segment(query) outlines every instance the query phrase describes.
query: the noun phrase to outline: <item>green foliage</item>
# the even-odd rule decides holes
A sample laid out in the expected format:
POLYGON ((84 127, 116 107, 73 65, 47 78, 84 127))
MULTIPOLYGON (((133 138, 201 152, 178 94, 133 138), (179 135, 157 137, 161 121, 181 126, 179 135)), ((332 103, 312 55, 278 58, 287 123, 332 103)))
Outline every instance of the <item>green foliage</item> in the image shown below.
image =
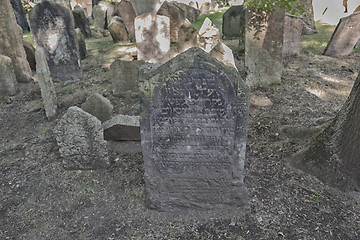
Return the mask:
POLYGON ((245 2, 244 1, 244 6, 248 8, 251 8, 261 10, 267 12, 272 12, 275 8, 279 7, 284 9, 294 15, 299 15, 305 12, 307 10, 303 7, 298 5, 300 0, 249 0, 245 2))

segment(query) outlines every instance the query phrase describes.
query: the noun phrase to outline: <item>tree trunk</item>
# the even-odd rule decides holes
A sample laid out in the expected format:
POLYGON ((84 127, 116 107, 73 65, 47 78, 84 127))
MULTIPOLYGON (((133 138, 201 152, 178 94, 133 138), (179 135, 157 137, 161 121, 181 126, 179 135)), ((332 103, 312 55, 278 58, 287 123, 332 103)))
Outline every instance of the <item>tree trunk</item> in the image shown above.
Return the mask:
POLYGON ((360 190, 360 75, 358 75, 350 95, 345 104, 331 123, 314 137, 310 143, 309 147, 296 156, 291 160, 291 164, 296 167, 319 178, 323 182, 343 190, 360 190))

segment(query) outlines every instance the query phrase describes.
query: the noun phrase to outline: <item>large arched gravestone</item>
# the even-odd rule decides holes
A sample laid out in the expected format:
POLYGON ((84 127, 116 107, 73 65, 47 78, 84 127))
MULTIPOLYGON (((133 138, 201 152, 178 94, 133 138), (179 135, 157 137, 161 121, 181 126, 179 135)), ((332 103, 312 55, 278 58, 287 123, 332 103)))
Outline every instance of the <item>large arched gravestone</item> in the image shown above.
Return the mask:
POLYGON ((148 206, 153 209, 168 211, 186 208, 195 209, 211 209, 234 208, 246 204, 248 200, 248 194, 243 181, 248 122, 249 104, 249 88, 235 69, 226 66, 199 48, 192 48, 172 59, 157 69, 149 72, 140 74, 140 93, 141 111, 140 120, 142 144, 145 168, 146 198, 148 206))
POLYGON ((44 49, 53 82, 75 81, 79 80, 82 75, 79 50, 76 35, 72 13, 70 10, 63 6, 54 2, 45 0, 35 6, 29 14, 30 23, 36 44, 44 49))

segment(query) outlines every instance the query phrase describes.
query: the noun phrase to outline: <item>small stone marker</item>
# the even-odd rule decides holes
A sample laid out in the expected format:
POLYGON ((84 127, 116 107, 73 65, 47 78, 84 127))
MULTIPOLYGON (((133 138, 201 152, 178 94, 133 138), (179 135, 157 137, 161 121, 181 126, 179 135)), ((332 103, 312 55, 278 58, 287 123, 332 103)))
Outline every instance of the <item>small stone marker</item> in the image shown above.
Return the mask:
POLYGON ((183 52, 192 47, 197 47, 198 45, 198 33, 196 29, 191 23, 188 19, 186 19, 179 29, 178 36, 178 44, 179 52, 183 52))
POLYGON ((115 43, 121 41, 128 41, 128 34, 124 23, 123 23, 121 18, 117 16, 116 16, 114 17, 113 17, 108 27, 108 29, 112 38, 115 43))
POLYGON ((222 42, 219 42, 210 52, 211 55, 221 62, 228 66, 233 67, 236 69, 234 57, 232 50, 222 42))
POLYGON ((283 50, 283 57, 286 57, 300 54, 301 46, 301 37, 303 25, 303 19, 298 17, 287 14, 285 15, 284 24, 284 29, 283 50))
POLYGON ((16 94, 17 88, 17 83, 13 67, 12 61, 9 57, 2 55, 0 55, 0 95, 9 95, 11 96, 16 94))
POLYGON ((117 59, 110 65, 110 73, 112 82, 113 94, 116 96, 123 96, 132 92, 138 92, 139 90, 138 80, 139 74, 139 67, 145 62, 136 60, 134 61, 124 61, 117 59))
POLYGON ((104 136, 105 140, 122 141, 139 141, 141 140, 140 135, 140 131, 139 116, 118 115, 113 118, 103 123, 102 126, 104 130, 104 136))
POLYGON ((36 71, 37 77, 41 92, 43 102, 46 115, 48 119, 52 119, 56 116, 57 108, 57 99, 55 90, 52 79, 50 75, 50 71, 48 67, 46 57, 44 51, 41 47, 38 47, 35 53, 36 63, 36 71))
POLYGON ((0 54, 10 57, 12 61, 13 67, 17 82, 24 83, 31 81, 31 77, 32 75, 30 67, 26 59, 26 56, 22 41, 22 30, 16 22, 15 16, 11 5, 9 0, 2 0, 0 6, 0 54))
POLYGON ((90 96, 81 106, 82 109, 87 112, 98 118, 101 122, 104 122, 110 119, 111 119, 113 108, 113 106, 109 100, 101 95, 97 93, 95 93, 90 96))
POLYGON ((219 62, 199 48, 191 48, 152 71, 140 74, 140 94, 141 112, 140 116, 141 138, 145 170, 146 196, 147 205, 151 208, 163 211, 167 211, 187 209, 233 209, 248 203, 248 194, 243 182, 249 107, 249 89, 237 71, 219 62))
POLYGON ((234 39, 242 37, 244 37, 245 31, 245 10, 242 5, 238 6, 233 6, 228 9, 223 15, 222 30, 224 40, 225 39, 234 39))
POLYGON ((78 9, 74 9, 72 12, 74 19, 75 28, 79 28, 84 36, 85 37, 91 37, 91 32, 89 24, 89 21, 84 12, 82 9, 76 8, 78 9))
POLYGON ((169 17, 170 21, 170 38, 171 42, 178 42, 178 32, 181 25, 182 25, 186 18, 185 17, 185 11, 174 4, 170 2, 166 1, 165 1, 157 12, 157 15, 160 15, 169 17))
POLYGON ((216 46, 220 40, 220 35, 219 31, 215 25, 213 24, 209 18, 206 18, 203 23, 199 31, 199 46, 207 52, 209 52, 213 49, 212 48, 216 46))
POLYGON ((73 18, 71 11, 63 6, 50 1, 45 0, 35 6, 29 14, 30 23, 36 44, 44 49, 53 82, 78 81, 82 75, 82 71, 80 63, 80 58, 73 18))
POLYGON ((135 31, 134 22, 137 15, 132 3, 128 0, 122 0, 117 7, 117 10, 122 18, 128 32, 131 41, 135 41, 135 31))
POLYGON ((343 18, 341 18, 336 28, 333 33, 331 38, 326 48, 325 49, 323 54, 329 56, 342 56, 350 54, 357 42, 360 37, 360 11, 343 18))
POLYGON ((150 13, 135 17, 135 27, 136 43, 138 51, 138 60, 142 60, 146 62, 162 64, 170 59, 170 22, 169 18, 165 16, 161 16, 150 13))
POLYGON ((246 28, 245 55, 245 66, 247 70, 246 83, 251 86, 267 86, 273 84, 277 84, 281 82, 282 71, 283 67, 283 49, 284 27, 285 11, 280 9, 276 9, 270 14, 260 11, 254 12, 250 10, 246 11, 247 24, 246 28))
POLYGON ((54 130, 61 157, 63 158, 63 165, 65 169, 72 170, 86 170, 104 168, 109 167, 109 162, 106 141, 104 140, 103 131, 101 127, 101 123, 97 118, 77 107, 70 107, 58 123, 54 130))
POLYGON ((30 30, 30 29, 26 16, 23 5, 22 4, 22 0, 12 0, 10 1, 15 15, 17 24, 22 28, 23 32, 29 32, 30 30))

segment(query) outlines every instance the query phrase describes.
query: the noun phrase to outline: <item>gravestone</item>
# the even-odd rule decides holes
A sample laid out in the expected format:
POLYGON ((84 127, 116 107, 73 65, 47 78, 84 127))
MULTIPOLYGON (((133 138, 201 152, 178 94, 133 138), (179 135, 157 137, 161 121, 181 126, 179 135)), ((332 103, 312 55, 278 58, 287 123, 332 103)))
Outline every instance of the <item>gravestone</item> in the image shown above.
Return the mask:
POLYGON ((161 16, 150 13, 135 17, 135 29, 136 43, 138 51, 138 60, 142 60, 146 62, 162 64, 170 59, 170 22, 169 18, 165 16, 161 16))
POLYGON ((222 42, 219 42, 210 52, 211 55, 218 60, 224 64, 228 66, 233 67, 236 69, 234 57, 232 50, 222 42))
POLYGON ((198 33, 196 29, 188 19, 186 19, 179 29, 178 36, 178 44, 179 52, 183 52, 192 47, 194 47, 198 46, 198 33))
POLYGON ((90 95, 87 99, 81 106, 82 110, 83 110, 98 118, 101 122, 104 122, 108 120, 112 117, 113 106, 109 100, 101 95, 97 93, 90 95))
POLYGON ((136 60, 132 61, 124 61, 117 59, 110 65, 110 74, 112 82, 113 94, 116 96, 124 96, 133 92, 138 92, 138 87, 139 67, 145 62, 136 60))
POLYGON ((268 14, 259 10, 255 12, 250 10, 246 11, 247 24, 245 38, 245 65, 247 72, 246 82, 251 86, 267 86, 273 84, 277 84, 281 82, 281 79, 283 66, 282 62, 283 58, 283 46, 285 10, 276 9, 270 14, 268 14))
POLYGON ((104 139, 106 140, 121 141, 141 141, 140 134, 139 116, 118 115, 103 123, 102 126, 104 130, 104 139))
POLYGON ((286 57, 300 54, 301 46, 301 39, 303 24, 303 19, 298 17, 287 14, 285 15, 284 24, 284 28, 283 49, 283 57, 286 57))
POLYGON ((140 73, 140 95, 141 111, 140 116, 141 138, 145 170, 146 198, 148 207, 162 211, 167 211, 187 209, 217 209, 228 208, 233 209, 248 203, 248 195, 243 181, 249 107, 249 89, 236 70, 221 63, 199 48, 191 48, 154 70, 140 73))
POLYGON ((134 22, 137 15, 133 6, 132 2, 128 0, 122 0, 117 7, 117 10, 121 17, 122 18, 127 30, 131 41, 135 41, 135 31, 134 22))
POLYGON ((23 32, 29 32, 30 30, 30 28, 27 20, 26 17, 25 11, 21 0, 11 0, 11 4, 15 15, 17 24, 22 28, 23 32))
POLYGON ((35 53, 35 49, 31 43, 24 40, 23 41, 23 46, 26 54, 26 58, 28 62, 31 69, 31 70, 36 71, 36 64, 35 53))
POLYGON ((2 55, 0 55, 0 95, 9 95, 11 96, 16 94, 17 88, 17 83, 13 67, 12 61, 9 57, 2 55))
POLYGON ((180 8, 184 10, 185 14, 185 18, 189 20, 191 22, 195 22, 199 16, 201 11, 187 4, 180 2, 174 1, 173 4, 180 8))
POLYGON ((80 61, 79 50, 74 25, 73 17, 71 11, 61 5, 55 3, 50 1, 43 1, 36 5, 29 14, 30 23, 36 45, 44 49, 53 82, 76 81, 82 77, 82 71, 80 61))
POLYGON ((109 167, 109 162, 106 141, 104 140, 103 131, 101 127, 101 122, 94 116, 77 107, 70 107, 57 124, 54 130, 55 135, 60 154, 63 159, 63 168, 70 170, 86 170, 104 168, 109 167))
POLYGON ((80 4, 81 8, 85 8, 86 10, 86 14, 87 16, 91 16, 92 12, 92 1, 90 0, 78 0, 76 1, 80 4))
POLYGON ((94 28, 104 29, 107 28, 107 24, 106 19, 107 16, 106 11, 106 6, 102 5, 103 4, 98 4, 93 7, 92 14, 94 21, 94 28))
POLYGON ((88 38, 91 37, 90 23, 83 10, 76 8, 78 9, 74 9, 72 12, 74 19, 74 23, 75 29, 78 28, 79 28, 84 36, 88 38))
POLYGON ((223 35, 222 35, 224 39, 234 39, 242 37, 243 39, 245 36, 245 10, 242 5, 238 6, 233 6, 228 9, 223 15, 222 30, 223 35))
POLYGON ((157 13, 155 12, 159 9, 160 5, 161 7, 160 0, 145 0, 147 1, 141 0, 130 0, 132 3, 135 9, 138 16, 141 15, 148 13, 157 13))
POLYGON ((325 49, 323 54, 329 56, 342 56, 350 54, 360 37, 360 11, 343 18, 341 18, 333 33, 329 42, 325 49))
POLYGON ((120 17, 116 16, 114 17, 113 17, 108 27, 108 29, 112 38, 114 43, 121 41, 128 41, 128 34, 125 25, 120 17))
POLYGON ((44 107, 47 118, 50 119, 54 118, 56 116, 57 108, 57 99, 55 90, 54 85, 52 79, 50 75, 50 71, 48 67, 46 57, 44 51, 41 47, 38 47, 35 53, 37 68, 36 72, 37 78, 40 88, 44 107))
POLYGON ((77 42, 79 47, 79 51, 80 59, 82 60, 86 58, 87 54, 86 44, 84 35, 83 35, 81 30, 78 28, 75 29, 77 40, 77 42))
POLYGON ((216 46, 220 40, 220 35, 219 31, 215 25, 213 24, 209 18, 206 18, 203 23, 199 31, 199 46, 207 52, 209 52, 213 49, 212 48, 216 46))
POLYGON ((160 15, 169 17, 170 21, 170 38, 171 42, 178 42, 178 33, 180 26, 184 23, 185 19, 185 11, 174 4, 170 2, 165 1, 157 12, 157 15, 160 15))
POLYGON ((0 54, 10 57, 12 61, 13 67, 17 81, 24 83, 30 81, 32 75, 30 67, 26 59, 26 56, 22 41, 22 31, 16 22, 15 16, 11 5, 9 0, 3 0, 0 5, 0 54))

